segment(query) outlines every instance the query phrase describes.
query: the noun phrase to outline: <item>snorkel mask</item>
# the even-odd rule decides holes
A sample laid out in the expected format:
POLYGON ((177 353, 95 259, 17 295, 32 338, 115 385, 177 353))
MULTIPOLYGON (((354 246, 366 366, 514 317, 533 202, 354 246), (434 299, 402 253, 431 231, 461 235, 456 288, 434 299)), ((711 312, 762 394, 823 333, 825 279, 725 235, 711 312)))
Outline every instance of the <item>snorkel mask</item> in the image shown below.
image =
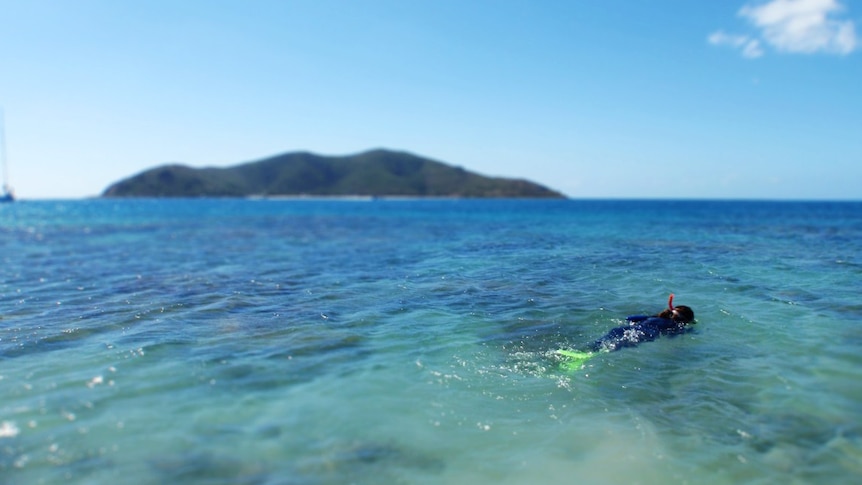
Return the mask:
POLYGON ((676 322, 684 324, 695 324, 696 322, 693 311, 689 307, 685 306, 674 307, 673 302, 674 295, 671 293, 668 300, 668 309, 665 311, 670 313, 670 318, 676 322))

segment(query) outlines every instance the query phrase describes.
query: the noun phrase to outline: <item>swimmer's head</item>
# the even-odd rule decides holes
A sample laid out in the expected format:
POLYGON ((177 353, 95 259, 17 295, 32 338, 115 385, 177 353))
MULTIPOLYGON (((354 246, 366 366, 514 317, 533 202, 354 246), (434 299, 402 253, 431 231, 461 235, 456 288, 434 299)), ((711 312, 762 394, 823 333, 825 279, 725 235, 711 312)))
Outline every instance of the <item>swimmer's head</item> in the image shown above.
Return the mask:
POLYGON ((673 310, 667 309, 661 312, 658 316, 665 318, 671 319, 676 322, 686 324, 694 322, 694 315, 693 311, 689 306, 679 305, 673 308, 673 310))

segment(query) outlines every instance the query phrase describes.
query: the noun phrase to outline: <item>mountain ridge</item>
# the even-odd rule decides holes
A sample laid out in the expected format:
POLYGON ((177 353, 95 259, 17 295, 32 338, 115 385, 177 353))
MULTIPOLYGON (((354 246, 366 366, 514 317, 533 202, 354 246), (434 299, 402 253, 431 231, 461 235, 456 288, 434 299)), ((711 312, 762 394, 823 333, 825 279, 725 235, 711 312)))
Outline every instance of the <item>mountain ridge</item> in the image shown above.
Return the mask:
POLYGON ((320 196, 324 197, 353 196, 455 197, 474 198, 566 198, 563 194, 525 179, 484 176, 455 166, 407 152, 378 148, 352 155, 338 156, 326 156, 304 151, 289 152, 231 166, 195 168, 187 165, 174 163, 155 167, 114 183, 104 190, 101 197, 179 197, 320 196))

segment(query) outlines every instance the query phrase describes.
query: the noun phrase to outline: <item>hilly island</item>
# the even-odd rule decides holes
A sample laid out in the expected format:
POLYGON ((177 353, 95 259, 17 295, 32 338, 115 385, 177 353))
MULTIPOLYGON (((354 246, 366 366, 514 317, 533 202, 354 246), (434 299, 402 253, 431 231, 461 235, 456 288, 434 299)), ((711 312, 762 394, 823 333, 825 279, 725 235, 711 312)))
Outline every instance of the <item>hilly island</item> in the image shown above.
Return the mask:
POLYGON ((541 185, 525 180, 484 176, 467 170, 405 152, 380 149, 347 156, 323 156, 305 152, 294 152, 224 168, 195 168, 176 164, 157 167, 112 184, 103 192, 102 197, 249 197, 307 196, 336 197, 343 196, 402 197, 524 198, 566 198, 562 194, 541 185))

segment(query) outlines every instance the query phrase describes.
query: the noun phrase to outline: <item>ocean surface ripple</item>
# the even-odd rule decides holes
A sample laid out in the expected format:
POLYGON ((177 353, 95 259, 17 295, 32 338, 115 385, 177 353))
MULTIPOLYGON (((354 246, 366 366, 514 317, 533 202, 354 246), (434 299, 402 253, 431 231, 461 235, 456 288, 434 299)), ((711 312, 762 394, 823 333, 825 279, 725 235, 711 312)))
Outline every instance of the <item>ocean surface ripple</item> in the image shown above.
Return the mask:
POLYGON ((99 200, 25 201, 0 208, 0 483, 223 484, 536 483, 851 483, 862 471, 862 202, 402 200, 99 200), (562 368, 556 349, 577 349, 624 322, 626 315, 659 312, 670 293, 697 313, 693 332, 595 356, 579 371, 562 368))

